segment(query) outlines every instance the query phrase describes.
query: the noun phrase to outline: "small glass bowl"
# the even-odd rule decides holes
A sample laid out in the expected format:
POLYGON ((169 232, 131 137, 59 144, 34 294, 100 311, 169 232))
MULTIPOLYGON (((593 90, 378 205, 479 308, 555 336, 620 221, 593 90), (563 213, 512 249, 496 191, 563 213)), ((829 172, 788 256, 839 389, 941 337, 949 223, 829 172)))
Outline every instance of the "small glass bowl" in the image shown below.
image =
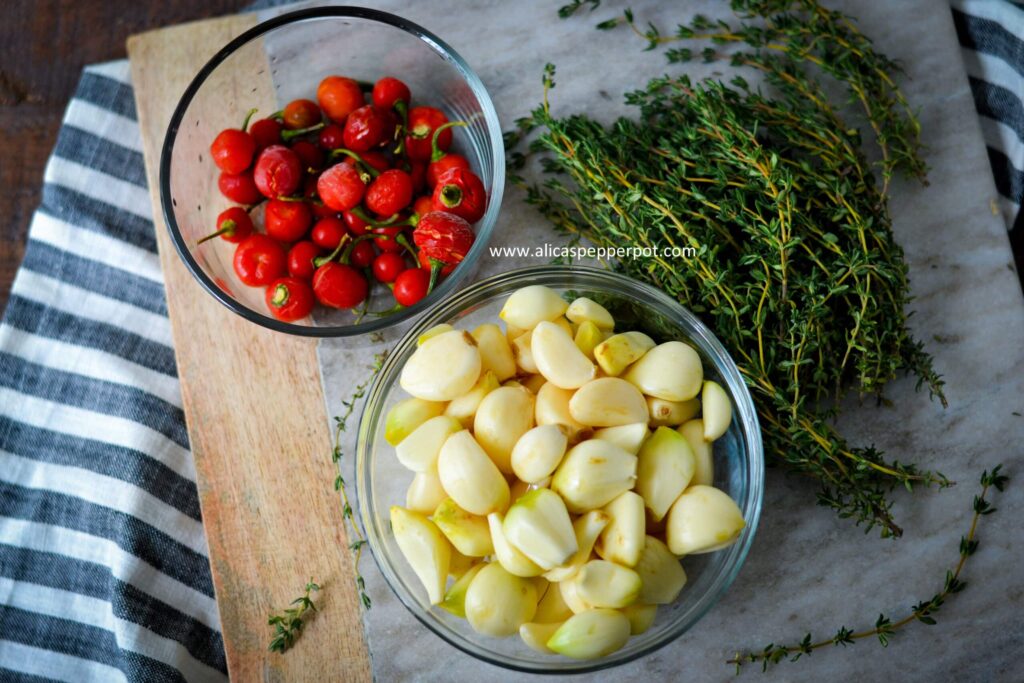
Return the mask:
POLYGON ((541 266, 512 271, 475 283, 437 306, 414 324, 389 356, 371 388, 359 425, 356 471, 360 515, 374 557, 391 588, 412 614, 441 638, 474 657, 513 670, 540 673, 579 673, 617 666, 658 650, 688 630, 715 604, 735 578, 751 546, 761 510, 764 485, 764 463, 761 436, 754 405, 738 369, 716 337, 693 314, 655 288, 609 271, 583 267, 541 266), (728 432, 714 443, 715 484, 736 500, 747 525, 736 543, 720 551, 682 559, 689 581, 674 604, 659 607, 655 624, 642 635, 632 637, 622 649, 600 660, 580 661, 538 653, 528 648, 518 637, 494 639, 475 632, 466 621, 428 604, 425 591, 403 556, 389 527, 389 506, 403 505, 412 474, 401 466, 384 437, 385 415, 393 405, 407 396, 398 383, 401 369, 415 350, 417 337, 429 328, 445 322, 467 330, 485 322, 496 322, 505 299, 518 288, 538 283, 570 297, 588 296, 611 310, 619 330, 639 329, 658 341, 683 340, 695 347, 703 359, 705 376, 721 383, 734 405, 734 418, 728 432))
MULTIPOLYGON (((164 217, 174 245, 188 269, 211 295, 245 319, 281 332, 315 337, 341 337, 377 331, 413 317, 446 297, 475 270, 494 229, 503 195, 505 158, 500 125, 493 104, 480 79, 454 50, 432 33, 400 17, 380 11, 356 7, 319 7, 285 14, 255 26, 227 44, 201 70, 184 93, 172 117, 163 146, 160 169, 160 190, 164 217), (413 104, 425 104, 442 109, 450 120, 466 121, 468 126, 454 128, 453 150, 465 155, 487 190, 488 206, 484 217, 473 226, 477 239, 463 262, 420 303, 385 317, 360 317, 351 311, 317 309, 312 319, 291 323, 275 320, 266 308, 263 288, 246 287, 236 277, 231 263, 235 245, 218 238, 197 246, 197 240, 215 230, 216 215, 232 204, 217 190, 218 170, 209 156, 209 146, 221 129, 240 126, 249 108, 259 108, 255 118, 266 117, 296 98, 315 99, 318 82, 332 73, 372 82, 388 74, 402 79, 413 92, 413 104)), ((389 290, 377 285, 367 307, 370 311, 390 309, 394 302, 389 290)))

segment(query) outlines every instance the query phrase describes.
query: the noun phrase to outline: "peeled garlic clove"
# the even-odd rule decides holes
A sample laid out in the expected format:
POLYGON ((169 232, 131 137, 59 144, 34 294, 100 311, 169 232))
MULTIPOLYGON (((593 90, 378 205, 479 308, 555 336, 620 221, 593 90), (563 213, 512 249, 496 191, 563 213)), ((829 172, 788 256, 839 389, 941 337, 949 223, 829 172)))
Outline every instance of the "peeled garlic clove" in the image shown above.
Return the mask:
POLYGON ((544 623, 530 622, 522 625, 519 630, 520 635, 525 644, 536 651, 549 654, 555 654, 554 651, 547 647, 546 643, 551 638, 561 625, 561 622, 555 623, 544 623))
POLYGON ((448 437, 463 428, 459 422, 451 417, 441 415, 428 420, 415 429, 412 433, 400 442, 395 450, 397 458, 402 465, 413 471, 421 472, 433 469, 436 464, 437 456, 441 447, 448 437))
POLYGON ((531 346, 532 342, 532 332, 528 331, 513 340, 511 346, 516 364, 520 371, 525 374, 532 374, 539 373, 532 350, 531 346))
POLYGON ((507 508, 510 494, 509 487, 504 477, 489 457, 468 431, 463 430, 448 437, 441 449, 437 463, 439 477, 445 492, 464 510, 477 515, 485 515, 507 508))
POLYGON ((564 426, 567 430, 567 436, 570 444, 576 443, 586 438, 590 433, 590 428, 574 419, 569 411, 569 404, 574 392, 570 390, 562 389, 547 381, 537 393, 535 404, 535 421, 537 425, 555 424, 564 426))
POLYGON ((622 493, 632 488, 635 482, 637 460, 635 456, 608 442, 599 440, 587 440, 569 450, 552 479, 551 488, 563 497, 570 512, 577 514, 602 507, 622 493))
POLYGON ((657 605, 649 604, 636 604, 622 608, 621 612, 626 616, 630 624, 630 631, 631 635, 639 635, 647 631, 653 623, 656 617, 657 609, 657 605))
POLYGON ((581 297, 574 300, 569 306, 565 314, 570 321, 579 325, 590 322, 603 330, 612 330, 614 326, 614 319, 607 309, 591 299, 585 297, 581 297))
POLYGON ((413 511, 427 515, 431 514, 442 501, 448 497, 442 485, 436 467, 427 471, 417 473, 407 490, 406 497, 406 507, 413 511))
POLYGON ((547 642, 547 646, 555 652, 574 659, 596 659, 610 654, 621 648, 629 639, 631 628, 629 619, 620 612, 612 609, 591 609, 573 616, 563 624, 547 642))
POLYGON ((494 373, 489 370, 482 373, 476 384, 470 391, 454 399, 448 403, 444 410, 444 414, 459 421, 463 428, 468 429, 472 427, 475 415, 480 403, 486 395, 500 386, 494 373))
POLYGON ((561 566, 556 567, 545 573, 544 577, 553 582, 561 582, 573 578, 580 568, 589 560, 595 544, 610 520, 608 514, 602 510, 593 510, 578 517, 573 523, 573 528, 577 543, 577 550, 569 560, 561 566))
POLYGON ((438 604, 443 600, 449 569, 451 547, 442 533, 426 516, 397 506, 391 506, 390 511, 391 527, 398 545, 407 561, 426 589, 430 604, 438 604))
POLYGON ((671 341, 659 345, 650 350, 630 367, 622 377, 635 385, 646 395, 670 401, 685 401, 696 397, 700 391, 703 379, 703 371, 700 357, 691 346, 677 341, 671 341))
POLYGON ((678 556, 711 552, 731 545, 739 536, 745 526, 745 521, 736 503, 724 492, 711 486, 697 485, 688 488, 673 505, 668 515, 667 538, 669 550, 678 556))
POLYGON ((508 324, 526 330, 531 330, 541 321, 552 321, 562 316, 568 308, 568 303, 552 289, 541 285, 534 285, 522 288, 513 293, 506 301, 499 315, 502 320, 508 324))
POLYGON ((510 346, 510 348, 514 340, 530 331, 526 329, 520 328, 506 323, 506 328, 505 333, 506 339, 510 346))
POLYGON ((428 329, 417 338, 417 347, 421 346, 429 339, 442 333, 451 331, 455 329, 451 324, 443 323, 434 326, 428 329))
POLYGON ((593 434, 593 438, 610 442, 626 451, 634 454, 638 453, 641 447, 650 434, 647 422, 638 422, 630 424, 604 428, 596 430, 593 434))
POLYGON ((478 407, 475 415, 473 431, 476 440, 502 473, 512 474, 511 456, 514 446, 523 435, 533 427, 534 417, 534 397, 525 388, 508 386, 496 389, 485 396, 478 407))
POLYGON ((476 341, 482 360, 482 367, 484 371, 492 371, 500 383, 516 375, 516 368, 515 361, 510 344, 501 330, 496 324, 488 323, 479 326, 473 330, 472 335, 476 341))
POLYGON ((709 380, 704 382, 701 397, 703 408, 704 441, 712 442, 722 436, 729 428, 732 418, 732 405, 726 392, 718 383, 709 380))
POLYGON ((456 549, 462 554, 472 557, 481 557, 492 554, 494 550, 492 542, 488 523, 485 517, 474 515, 460 508, 452 498, 446 498, 435 510, 432 516, 433 521, 456 549))
POLYGON ((463 554, 453 547, 451 551, 451 557, 449 567, 449 575, 453 577, 457 580, 461 577, 479 562, 479 558, 470 557, 463 554))
POLYGON ((569 402, 569 411, 573 418, 580 423, 595 427, 608 427, 648 421, 649 415, 646 400, 636 387, 623 379, 612 377, 606 377, 590 381, 577 390, 569 402))
POLYGON ((445 403, 428 401, 417 398, 409 398, 399 402, 390 409, 385 420, 385 439, 391 446, 396 446, 424 422, 441 414, 445 409, 445 403))
POLYGON ((597 363, 608 376, 617 376, 631 364, 643 357, 649 350, 655 347, 655 342, 648 336, 640 332, 632 331, 614 335, 603 341, 595 348, 594 353, 597 363))
POLYGON ((481 357, 474 338, 467 331, 453 330, 441 333, 426 340, 412 355, 403 368, 400 379, 400 386, 414 397, 432 401, 449 401, 471 390, 478 380, 482 365, 481 357))
POLYGON ((527 578, 539 576, 545 571, 537 565, 524 554, 510 543, 506 537, 503 528, 503 516, 499 513, 491 513, 487 518, 494 548, 494 557, 506 571, 516 576, 527 578))
POLYGON ((578 594, 575 582, 571 580, 565 580, 556 584, 559 590, 564 603, 568 606, 572 613, 578 614, 594 608, 593 606, 583 600, 578 594))
POLYGON ((550 322, 555 325, 567 334, 571 340, 573 339, 576 331, 572 324, 565 317, 560 317, 550 322))
POLYGON ((517 633, 521 625, 531 621, 536 611, 537 603, 536 589, 531 581, 510 574, 499 564, 491 562, 479 571, 470 584, 465 597, 465 616, 476 632, 495 637, 509 636, 517 633))
POLYGON ((522 385, 535 395, 539 392, 540 388, 548 381, 541 374, 532 374, 522 379, 522 385))
POLYGON ((544 570, 549 570, 566 562, 577 550, 578 546, 569 514, 561 497, 550 490, 541 488, 530 491, 511 506, 504 518, 503 525, 504 536, 513 546, 544 570))
POLYGON ((577 389, 596 377, 596 367, 575 344, 573 337, 554 323, 545 321, 539 323, 532 332, 531 347, 533 359, 539 371, 549 382, 563 389, 577 389))
POLYGON ((640 559, 634 568, 642 582, 642 588, 637 599, 638 603, 661 604, 669 604, 675 601, 687 581, 687 576, 679 560, 662 541, 652 536, 647 536, 640 559))
POLYGON ((523 434, 516 443, 511 454, 511 468, 515 475, 521 480, 531 483, 536 483, 542 481, 554 472, 565 453, 568 442, 565 428, 556 424, 536 426, 523 434))
POLYGON ((685 438, 678 432, 667 427, 659 427, 645 443, 638 454, 638 462, 636 490, 643 498, 655 521, 660 521, 668 512, 673 503, 690 483, 696 468, 695 458, 685 438))
POLYGON ((536 613, 534 617, 534 622, 541 623, 560 623, 572 616, 573 612, 564 601, 560 587, 557 583, 552 583, 539 601, 536 613))
POLYGON ((712 444, 704 439, 704 425, 701 419, 687 421, 677 430, 685 438, 695 457, 695 470, 689 485, 704 485, 711 486, 714 481, 714 470, 712 448, 712 444))
POLYGON ((701 402, 697 398, 686 401, 668 401, 650 396, 646 398, 650 415, 650 427, 671 426, 678 426, 696 416, 701 410, 701 402))
POLYGON ((574 342, 583 354, 591 361, 595 360, 594 350, 604 339, 604 332, 597 327, 594 323, 588 320, 580 324, 574 336, 574 342))
POLYGON ((638 574, 631 569, 606 560, 591 560, 585 564, 571 581, 575 584, 578 597, 587 603, 596 607, 617 608, 624 607, 636 601, 643 584, 638 574))
POLYGON ((606 560, 631 568, 638 562, 644 545, 645 531, 644 499, 632 491, 625 491, 603 508, 610 519, 608 525, 604 528, 595 547, 599 556, 606 560))
POLYGON ((461 618, 466 618, 465 605, 465 600, 468 589, 473 580, 476 576, 486 565, 486 563, 478 563, 457 579, 447 591, 444 596, 443 600, 439 606, 452 614, 461 618))

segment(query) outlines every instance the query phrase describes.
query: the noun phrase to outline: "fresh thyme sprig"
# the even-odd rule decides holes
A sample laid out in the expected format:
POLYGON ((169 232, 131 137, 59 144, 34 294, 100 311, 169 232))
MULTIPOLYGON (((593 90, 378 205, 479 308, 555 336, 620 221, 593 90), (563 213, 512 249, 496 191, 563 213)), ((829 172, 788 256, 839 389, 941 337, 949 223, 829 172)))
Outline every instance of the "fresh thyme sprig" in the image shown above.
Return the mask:
POLYGON ((292 606, 277 614, 272 614, 268 619, 268 625, 274 627, 274 634, 269 646, 269 651, 284 653, 291 647, 299 636, 304 625, 304 615, 310 610, 316 612, 317 608, 311 598, 311 593, 318 592, 321 588, 311 577, 305 588, 304 594, 290 603, 292 606))
POLYGON ((334 481, 334 489, 341 494, 343 518, 353 540, 349 543, 349 548, 353 555, 353 568, 356 586, 364 609, 371 609, 372 601, 365 588, 365 581, 359 570, 362 551, 367 542, 360 527, 354 520, 352 507, 347 494, 345 479, 340 472, 340 462, 343 455, 342 434, 347 430, 347 422, 353 414, 356 405, 365 395, 367 389, 382 367, 388 353, 388 349, 375 355, 370 374, 366 379, 355 387, 350 398, 342 402, 344 409, 341 415, 335 417, 334 445, 331 454, 332 461, 339 469, 334 481))
MULTIPOLYGON (((728 85, 715 81, 693 84, 687 77, 655 79, 625 99, 640 109, 639 120, 621 119, 608 128, 585 116, 554 117, 548 100, 555 69, 545 69, 543 102, 508 135, 512 181, 525 189, 528 200, 564 234, 606 247, 636 246, 650 251, 617 263, 618 270, 659 287, 702 317, 727 346, 755 396, 769 456, 820 482, 818 502, 889 537, 902 534, 891 514, 892 488, 951 484, 943 475, 884 458, 874 447, 852 447, 832 426, 840 400, 850 388, 881 399, 885 385, 902 372, 914 373, 943 404, 942 383, 923 347, 907 329, 909 293, 906 263, 892 233, 885 184, 879 186, 862 151, 861 138, 804 67, 807 59, 754 42, 738 63, 758 67, 774 87, 772 97, 753 89, 739 75, 728 85), (547 180, 532 184, 522 176, 528 153, 538 157, 547 180), (684 262, 669 255, 685 246, 697 251, 684 262), (526 136, 536 132, 526 154, 513 148, 526 136)), ((903 123, 893 123, 884 111, 867 111, 882 132, 877 142, 902 151, 884 171, 923 172, 913 115, 901 112, 903 123)), ((795 6, 816 8, 810 0, 755 3, 733 0, 734 9, 780 12, 795 6)), ((831 51, 829 59, 858 62, 868 50, 851 38, 831 51)), ((828 42, 839 17, 812 23, 821 42, 828 42)), ((862 67, 849 66, 832 70, 855 88, 862 67)), ((892 64, 876 55, 870 61, 882 70, 892 64)))
POLYGON ((763 672, 771 666, 786 660, 794 662, 818 649, 831 645, 844 647, 864 638, 875 637, 884 648, 892 637, 901 629, 915 621, 928 625, 936 625, 935 614, 940 610, 948 597, 964 590, 968 583, 959 578, 968 559, 975 554, 979 546, 976 534, 979 519, 996 511, 987 498, 990 488, 1003 491, 1009 478, 999 472, 1003 465, 998 465, 990 472, 986 470, 980 478, 981 490, 974 498, 972 504, 973 514, 967 535, 961 537, 959 545, 959 560, 953 569, 947 570, 942 589, 930 599, 915 604, 907 616, 895 622, 881 613, 873 627, 856 632, 843 626, 831 638, 815 642, 809 632, 798 644, 786 645, 769 644, 761 650, 737 654, 726 662, 735 665, 738 674, 745 663, 760 663, 763 672))

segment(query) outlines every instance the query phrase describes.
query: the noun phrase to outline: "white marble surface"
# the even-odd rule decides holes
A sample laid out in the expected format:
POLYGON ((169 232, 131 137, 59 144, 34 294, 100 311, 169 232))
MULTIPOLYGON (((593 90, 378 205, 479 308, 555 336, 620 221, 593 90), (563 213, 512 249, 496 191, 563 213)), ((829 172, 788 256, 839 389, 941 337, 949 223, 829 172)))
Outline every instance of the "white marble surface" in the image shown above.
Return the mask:
MULTIPOLYGON (((907 0, 897 3, 842 2, 883 50, 902 61, 910 75, 904 87, 912 105, 920 109, 931 172, 929 188, 902 181, 895 185, 892 209, 896 234, 907 253, 915 300, 914 331, 926 342, 947 382, 947 410, 915 391, 912 380, 894 382, 889 393, 893 407, 851 405, 840 426, 854 444, 876 444, 891 456, 941 470, 960 484, 943 492, 896 493, 896 513, 906 532, 897 542, 864 534, 814 503, 814 485, 771 469, 760 528, 746 565, 722 602, 678 642, 633 664, 587 677, 587 681, 724 680, 733 674, 723 661, 736 649, 798 639, 808 630, 823 638, 843 624, 853 628, 872 625, 880 610, 899 618, 917 600, 930 597, 940 586, 946 568, 954 562, 980 471, 1002 461, 1019 479, 1024 422, 1024 307, 1002 220, 993 209, 995 192, 947 6, 942 0, 907 0)), ((505 128, 539 100, 541 67, 548 60, 559 65, 553 103, 558 114, 581 110, 606 120, 626 111, 620 93, 667 69, 660 55, 641 52, 642 45, 625 30, 598 34, 591 26, 619 10, 618 3, 563 23, 555 17, 556 2, 409 2, 382 0, 372 5, 402 14, 438 33, 473 65, 491 93, 505 128)), ((1024 647, 1024 618, 1021 614, 1024 557, 1018 518, 1024 511, 1024 489, 1018 480, 994 501, 1000 513, 985 519, 980 531, 981 549, 966 567, 968 590, 945 605, 936 627, 914 624, 894 638, 887 651, 867 640, 841 651, 823 650, 794 664, 782 664, 768 675, 774 680, 1011 681, 1024 675, 1017 660, 1024 647)), ((499 681, 535 678, 483 664, 455 650, 420 626, 391 593, 369 557, 361 565, 375 606, 364 619, 376 678, 380 681, 499 681)), ((365 339, 322 342, 320 352, 329 415, 337 414, 376 348, 365 339)), ((494 245, 529 245, 558 240, 515 190, 508 190, 494 245)), ((637 16, 669 27, 698 10, 712 15, 722 4, 704 0, 684 3, 633 2, 637 16)), ((479 275, 507 270, 521 264, 488 260, 479 275)), ((723 67, 689 66, 687 71, 699 76, 723 67)), ((401 329, 385 335, 393 343, 401 329)), ((762 675, 748 668, 746 678, 762 675)))

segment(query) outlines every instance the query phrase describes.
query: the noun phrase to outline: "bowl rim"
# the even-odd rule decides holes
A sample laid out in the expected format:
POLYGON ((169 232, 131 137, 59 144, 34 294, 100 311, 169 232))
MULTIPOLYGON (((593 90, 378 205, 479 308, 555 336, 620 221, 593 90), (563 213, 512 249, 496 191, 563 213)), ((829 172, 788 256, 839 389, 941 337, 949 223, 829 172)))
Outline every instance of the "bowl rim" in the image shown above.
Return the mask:
POLYGON ((168 124, 161 150, 159 166, 159 193, 163 218, 175 249, 191 274, 208 293, 225 306, 248 321, 279 332, 314 338, 339 338, 370 333, 391 327, 418 315, 446 297, 468 276, 484 253, 496 224, 503 196, 505 180, 505 156, 500 123, 492 100, 481 79, 460 54, 436 35, 419 25, 395 14, 359 6, 323 6, 292 11, 262 22, 242 33, 222 47, 199 71, 181 96, 168 124), (348 17, 371 20, 394 27, 416 36, 438 55, 457 69, 478 100, 490 133, 489 138, 493 160, 492 185, 485 214, 477 224, 476 239, 462 263, 426 297, 412 306, 389 315, 350 325, 299 325, 278 320, 248 307, 223 291, 196 261, 175 219, 170 184, 172 150, 186 112, 194 97, 212 72, 242 46, 280 27, 312 19, 348 17))
POLYGON ((762 434, 756 408, 748 387, 734 360, 714 333, 690 310, 654 286, 608 269, 574 265, 538 265, 509 270, 472 283, 416 321, 394 345, 374 379, 361 412, 357 434, 355 470, 359 516, 372 556, 387 586, 407 610, 432 633, 457 649, 477 659, 502 668, 526 673, 550 675, 572 675, 604 670, 630 663, 655 652, 677 639, 701 620, 725 594, 742 568, 753 543, 762 510, 765 484, 765 467, 762 434), (442 318, 450 317, 465 309, 464 303, 482 290, 497 287, 510 281, 522 281, 524 285, 543 281, 541 277, 558 273, 603 277, 640 290, 645 295, 674 310, 683 320, 692 325, 701 341, 722 357, 726 363, 716 368, 723 378, 729 377, 740 390, 735 411, 750 447, 746 457, 750 469, 751 493, 749 499, 750 516, 739 540, 734 546, 736 556, 733 564, 716 577, 700 602, 688 627, 670 637, 661 638, 617 661, 610 662, 606 659, 571 661, 571 666, 554 670, 522 665, 502 658, 481 647, 474 651, 432 624, 420 612, 422 606, 411 603, 394 585, 379 556, 378 533, 370 533, 372 513, 363 502, 370 498, 365 452, 370 433, 378 425, 368 423, 370 408, 385 398, 384 378, 394 371, 402 351, 415 344, 418 337, 442 318), (744 422, 751 428, 748 432, 743 426, 744 422))

